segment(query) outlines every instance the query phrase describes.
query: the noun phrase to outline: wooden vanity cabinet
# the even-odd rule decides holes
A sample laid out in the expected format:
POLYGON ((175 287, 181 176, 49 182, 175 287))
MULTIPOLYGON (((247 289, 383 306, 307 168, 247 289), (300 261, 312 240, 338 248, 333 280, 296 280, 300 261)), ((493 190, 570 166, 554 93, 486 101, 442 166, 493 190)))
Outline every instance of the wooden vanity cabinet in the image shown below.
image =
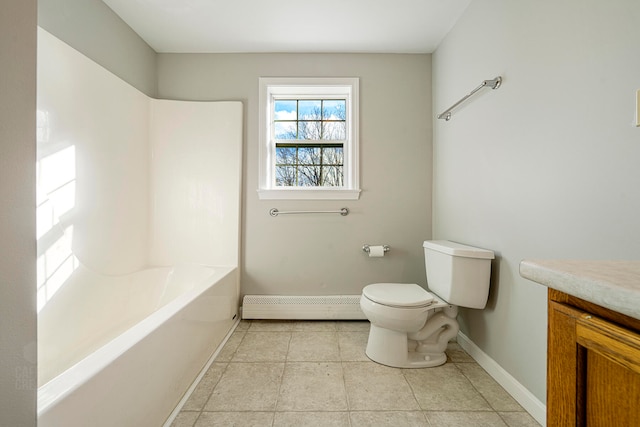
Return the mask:
POLYGON ((547 426, 601 426, 605 427, 620 426, 640 426, 640 321, 555 290, 549 288, 548 327, 547 404, 547 426))

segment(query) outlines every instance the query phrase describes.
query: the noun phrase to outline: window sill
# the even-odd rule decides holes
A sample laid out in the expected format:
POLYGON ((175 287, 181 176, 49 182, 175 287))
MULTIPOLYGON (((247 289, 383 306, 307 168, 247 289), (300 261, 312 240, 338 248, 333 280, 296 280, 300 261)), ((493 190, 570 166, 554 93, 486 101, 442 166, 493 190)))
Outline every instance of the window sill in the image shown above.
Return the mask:
POLYGON ((304 188, 306 189, 294 188, 282 189, 259 189, 258 191, 259 199, 264 200, 358 200, 361 190, 357 189, 336 189, 314 188, 304 188))

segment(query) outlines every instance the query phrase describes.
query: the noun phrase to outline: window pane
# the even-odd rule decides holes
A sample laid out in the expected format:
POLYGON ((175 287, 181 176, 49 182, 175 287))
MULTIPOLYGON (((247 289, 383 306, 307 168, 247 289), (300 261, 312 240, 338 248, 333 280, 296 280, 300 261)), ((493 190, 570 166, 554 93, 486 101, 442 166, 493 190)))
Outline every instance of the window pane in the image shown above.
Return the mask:
POLYGON ((288 166, 276 166, 276 186, 293 186, 297 185, 296 180, 296 168, 288 166))
POLYGON ((342 166, 344 162, 343 147, 327 147, 323 149, 323 164, 328 165, 337 165, 342 166))
POLYGON ((297 100, 274 100, 274 120, 297 120, 297 100))
POLYGON ((328 166, 323 168, 323 179, 322 186, 343 186, 343 166, 328 166))
POLYGON ((322 122, 318 121, 299 121, 299 130, 298 139, 309 140, 319 140, 321 137, 322 122))
POLYGON ((324 100, 323 102, 322 119, 325 120, 346 120, 346 100, 324 100))
POLYGON ((296 147, 276 147, 276 165, 294 165, 297 163, 296 158, 296 147))
POLYGON ((298 170, 298 186, 321 186, 321 166, 300 166, 298 170))
POLYGON ((274 125, 275 139, 296 139, 296 122, 275 122, 274 125))
POLYGON ((299 120, 321 120, 321 100, 299 100, 298 102, 299 120))
POLYGON ((321 151, 320 147, 308 147, 302 146, 298 148, 298 158, 299 164, 304 165, 319 165, 321 157, 321 151))
POLYGON ((322 131, 323 139, 328 140, 346 140, 346 122, 324 122, 322 126, 322 131))

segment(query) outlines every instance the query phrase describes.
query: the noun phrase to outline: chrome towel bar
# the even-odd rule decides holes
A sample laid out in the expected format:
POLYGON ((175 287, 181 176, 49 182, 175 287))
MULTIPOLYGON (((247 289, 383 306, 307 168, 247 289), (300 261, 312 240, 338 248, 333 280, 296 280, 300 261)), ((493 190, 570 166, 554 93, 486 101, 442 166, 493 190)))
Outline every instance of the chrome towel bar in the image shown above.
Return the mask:
POLYGON ((441 114, 436 117, 439 119, 445 119, 445 121, 450 121, 452 114, 452 110, 454 109, 473 95, 481 89, 485 87, 491 87, 491 89, 497 89, 501 86, 502 80, 501 75, 491 80, 485 80, 477 87, 441 114))
POLYGON ((270 209, 269 214, 274 217, 279 215, 298 214, 331 214, 336 213, 345 216, 349 214, 349 209, 345 207, 339 210, 327 211, 280 211, 275 208, 270 209))

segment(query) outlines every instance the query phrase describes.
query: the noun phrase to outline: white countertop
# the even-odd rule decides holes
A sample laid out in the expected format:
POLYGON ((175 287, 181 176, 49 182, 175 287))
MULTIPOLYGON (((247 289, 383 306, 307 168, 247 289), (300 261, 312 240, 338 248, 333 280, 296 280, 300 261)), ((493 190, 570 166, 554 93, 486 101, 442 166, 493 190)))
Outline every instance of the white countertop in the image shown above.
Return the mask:
POLYGON ((626 315, 640 320, 640 261, 597 261, 575 260, 523 260, 520 264, 520 276, 543 285, 626 315))

